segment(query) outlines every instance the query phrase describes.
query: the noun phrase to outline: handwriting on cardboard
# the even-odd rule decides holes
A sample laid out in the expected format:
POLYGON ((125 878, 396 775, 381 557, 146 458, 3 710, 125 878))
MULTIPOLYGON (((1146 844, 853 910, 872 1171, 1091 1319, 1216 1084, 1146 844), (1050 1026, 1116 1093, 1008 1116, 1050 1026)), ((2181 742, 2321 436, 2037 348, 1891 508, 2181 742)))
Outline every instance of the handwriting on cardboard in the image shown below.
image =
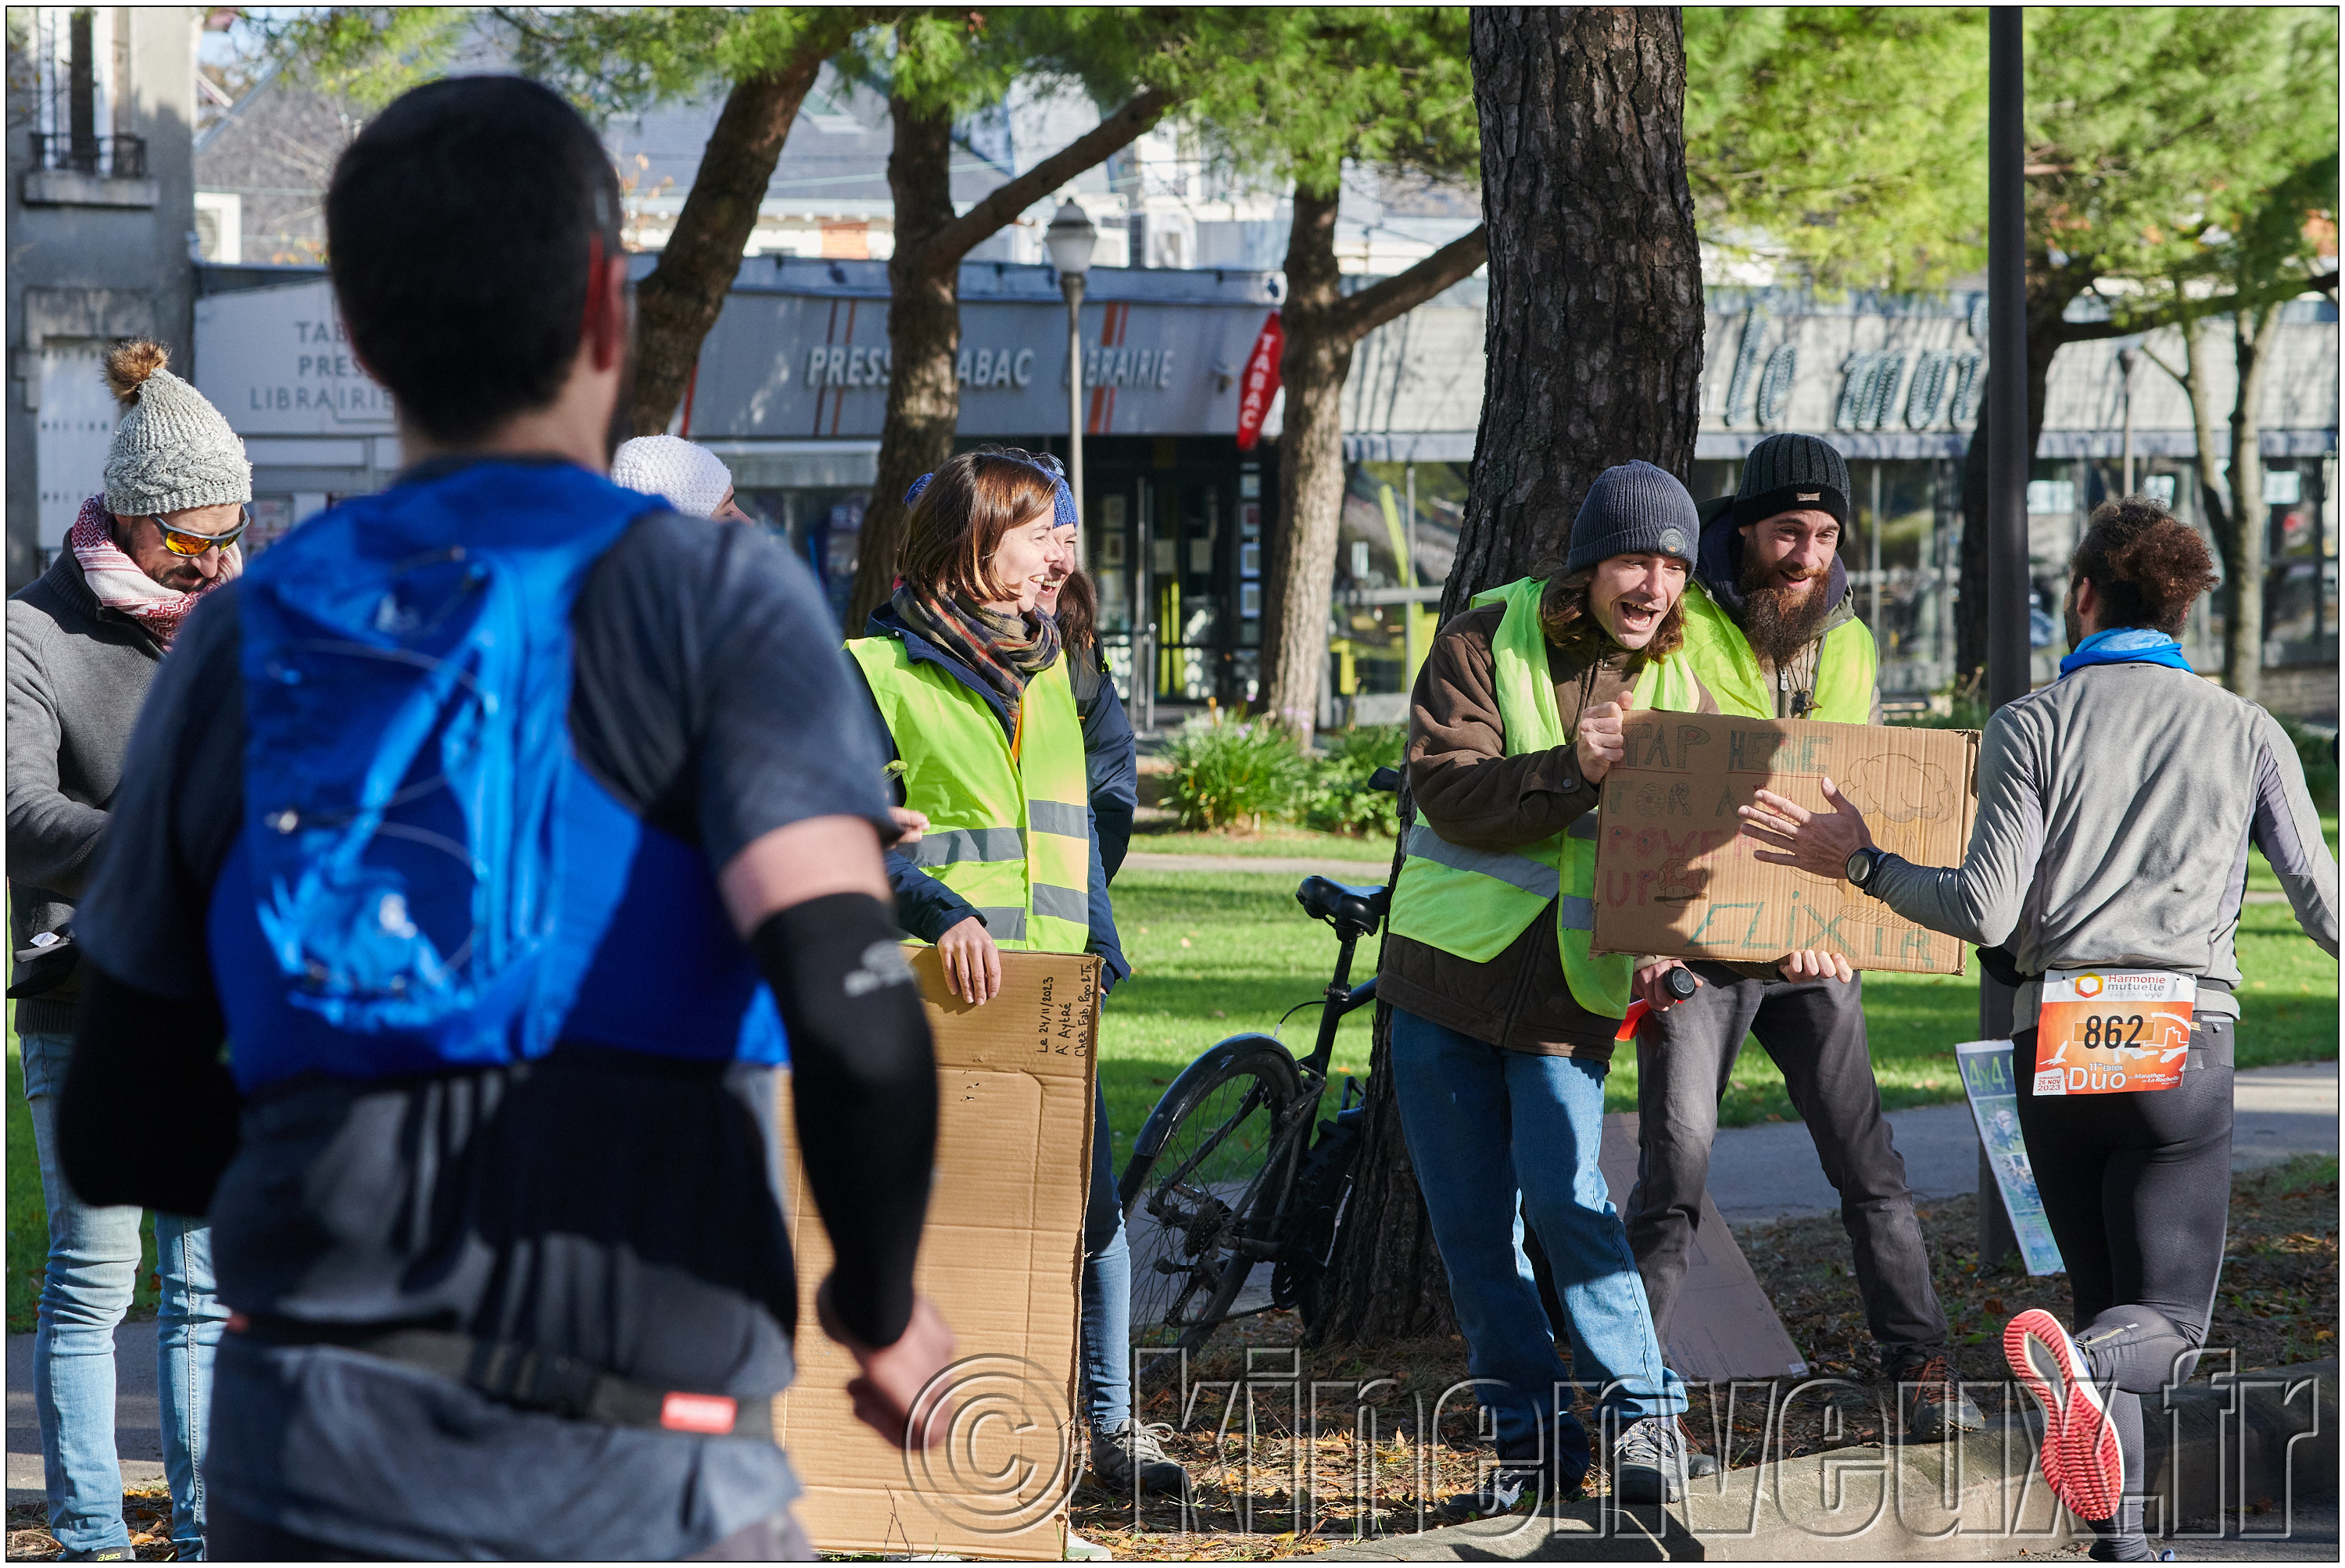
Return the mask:
POLYGON ((1961 973, 1966 955, 1955 940, 1905 921, 1846 882, 1757 860, 1737 814, 1762 787, 1817 811, 1826 809, 1821 785, 1827 775, 1863 812, 1878 845, 1919 865, 1959 865, 1967 845, 1974 808, 1975 732, 1646 712, 1630 715, 1625 756, 1604 782, 1599 819, 1594 947, 1596 951, 1764 962, 1808 947, 1839 952, 1862 969, 1961 973))
POLYGON ((1091 970, 1083 970, 1072 984, 1061 984, 1058 976, 1044 977, 1041 988, 1037 1051, 1045 1054, 1079 1057, 1088 1055, 1095 1031, 1098 1009, 1098 997, 1091 970))

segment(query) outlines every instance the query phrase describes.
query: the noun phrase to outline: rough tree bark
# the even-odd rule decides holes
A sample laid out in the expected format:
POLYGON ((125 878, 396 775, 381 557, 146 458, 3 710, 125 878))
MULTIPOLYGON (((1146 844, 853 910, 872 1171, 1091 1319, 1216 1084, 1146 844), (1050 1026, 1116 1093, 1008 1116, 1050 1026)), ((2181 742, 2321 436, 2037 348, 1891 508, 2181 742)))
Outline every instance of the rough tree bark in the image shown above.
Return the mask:
MULTIPOLYGON (((1987 609, 1988 484, 1986 443, 1975 429, 1966 449, 1962 481, 1962 507, 1964 522, 1959 555, 1959 592, 1955 606, 1956 657, 1954 676, 1957 687, 1983 682, 1987 649, 1987 609)), ((2027 443, 2031 458, 2040 439, 2045 418, 2049 369, 2061 346, 2075 339, 2063 317, 2070 302, 2085 290, 2086 282, 2051 270, 2031 253, 2027 290, 2027 443)), ((1986 388, 1982 383, 1979 408, 1985 410, 1986 388)), ((1988 378, 1998 372, 1991 364, 1988 378)))
POLYGON ((714 127, 671 237, 653 271, 636 289, 637 331, 629 419, 634 434, 665 432, 688 388, 702 343, 722 311, 790 127, 824 60, 846 41, 845 32, 827 28, 809 37, 797 55, 779 67, 735 84, 714 127))
MULTIPOLYGON (((1603 468, 1639 457, 1686 478, 1693 458, 1702 354, 1702 290, 1681 128, 1685 67, 1680 16, 1674 9, 1547 8, 1473 12, 1472 44, 1490 260, 1486 390, 1466 519, 1442 606, 1445 619, 1465 606, 1474 593, 1521 575, 1558 553, 1587 486, 1603 468)), ((1455 1319, 1399 1124, 1389 1064, 1390 1008, 1378 1006, 1363 1151, 1335 1263, 1331 1313, 1317 1330, 1324 1342, 1355 1343, 1443 1331, 1455 1319)))
POLYGON ((959 268, 967 252, 1015 219, 1020 212, 1143 135, 1172 103, 1170 96, 1152 89, 1133 98, 1089 132, 990 193, 964 214, 955 217, 949 185, 951 114, 922 112, 901 98, 890 99, 895 137, 888 173, 895 205, 896 248, 889 263, 891 296, 888 318, 890 363, 885 419, 874 488, 865 514, 846 626, 856 636, 869 614, 890 596, 907 511, 901 499, 913 482, 949 459, 958 413, 959 268))
POLYGON ((1263 707, 1307 743, 1314 729, 1328 643, 1328 620, 1345 484, 1341 400, 1355 347, 1362 338, 1472 273, 1487 258, 1487 228, 1478 228, 1400 273, 1347 296, 1343 294, 1335 245, 1337 191, 1314 192, 1297 185, 1284 267, 1288 293, 1280 311, 1286 336, 1280 367, 1285 399, 1279 453, 1279 504, 1267 575, 1263 707))
MULTIPOLYGON (((2228 688, 2250 702, 2259 700, 2265 636, 2264 594, 2269 534, 2260 448, 2262 392, 2269 365, 2268 342, 2280 306, 2276 302, 2234 311, 2231 323, 2238 383, 2230 419, 2229 505, 2215 532, 2225 572, 2220 601, 2226 619, 2224 677, 2228 688)), ((2201 460, 2202 484, 2210 463, 2201 460)))

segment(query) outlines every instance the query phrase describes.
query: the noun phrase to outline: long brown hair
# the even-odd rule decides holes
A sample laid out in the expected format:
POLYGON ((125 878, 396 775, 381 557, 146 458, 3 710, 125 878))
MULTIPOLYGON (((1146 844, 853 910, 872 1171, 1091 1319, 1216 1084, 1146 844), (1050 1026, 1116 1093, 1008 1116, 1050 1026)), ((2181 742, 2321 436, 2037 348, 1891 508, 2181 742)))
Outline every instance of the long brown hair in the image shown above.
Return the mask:
POLYGON ((1087 573, 1078 568, 1065 580, 1060 591, 1056 616, 1062 647, 1076 650, 1091 650, 1097 646, 1098 603, 1095 585, 1087 573))
MULTIPOLYGON (((1621 651, 1592 611, 1589 590, 1596 568, 1592 566, 1549 578, 1538 607, 1541 627, 1548 640, 1566 652, 1583 657, 1595 657, 1611 651, 1621 651)), ((1631 650, 1636 660, 1666 658, 1680 650, 1684 639, 1684 601, 1682 592, 1642 649, 1631 650)))
POLYGON ((1052 512, 1056 491, 1050 477, 1027 462, 1025 454, 999 450, 964 453, 949 461, 932 475, 911 510, 898 558, 898 575, 916 590, 980 605, 1016 597, 992 576, 991 559, 1007 532, 1052 512))

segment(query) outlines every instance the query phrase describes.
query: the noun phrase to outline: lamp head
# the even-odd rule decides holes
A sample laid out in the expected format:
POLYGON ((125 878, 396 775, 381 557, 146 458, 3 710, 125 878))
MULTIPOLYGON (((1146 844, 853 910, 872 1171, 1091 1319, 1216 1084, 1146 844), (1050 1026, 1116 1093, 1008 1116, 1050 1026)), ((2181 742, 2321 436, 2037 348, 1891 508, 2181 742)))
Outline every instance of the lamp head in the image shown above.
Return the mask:
POLYGON ((1062 276, 1083 277, 1087 272, 1099 232, 1081 208, 1071 199, 1063 204, 1046 229, 1046 244, 1054 270, 1062 276))

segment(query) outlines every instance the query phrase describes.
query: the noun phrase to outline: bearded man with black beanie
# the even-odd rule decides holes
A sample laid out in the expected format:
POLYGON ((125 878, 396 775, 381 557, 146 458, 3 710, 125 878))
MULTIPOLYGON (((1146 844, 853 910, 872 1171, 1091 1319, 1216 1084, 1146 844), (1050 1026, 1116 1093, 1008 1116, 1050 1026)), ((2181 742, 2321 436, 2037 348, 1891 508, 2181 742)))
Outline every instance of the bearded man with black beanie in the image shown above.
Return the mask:
MULTIPOLYGON (((1861 1294, 1887 1380, 1897 1383, 1907 1436, 1937 1441, 1984 1426, 1978 1410, 1961 1391, 1903 1166, 1882 1109, 1867 1044, 1859 978, 1781 979, 1712 962, 1684 962, 1700 983, 1692 999, 1675 1003, 1660 978, 1680 962, 1670 959, 1639 971, 1636 983, 1651 1008, 1638 1032, 1640 1177, 1627 1204, 1627 1228, 1655 1319, 1665 1339, 1699 1220, 1720 1104, 1745 1035, 1754 1035, 1776 1064, 1841 1201, 1861 1294)), ((1850 479, 1841 453, 1818 437, 1789 433, 1765 438, 1748 453, 1737 494, 1705 503, 1694 580, 1685 591, 1685 658, 1723 711, 1752 718, 1879 722, 1873 635, 1858 618, 1837 545, 1849 514, 1850 479)))

